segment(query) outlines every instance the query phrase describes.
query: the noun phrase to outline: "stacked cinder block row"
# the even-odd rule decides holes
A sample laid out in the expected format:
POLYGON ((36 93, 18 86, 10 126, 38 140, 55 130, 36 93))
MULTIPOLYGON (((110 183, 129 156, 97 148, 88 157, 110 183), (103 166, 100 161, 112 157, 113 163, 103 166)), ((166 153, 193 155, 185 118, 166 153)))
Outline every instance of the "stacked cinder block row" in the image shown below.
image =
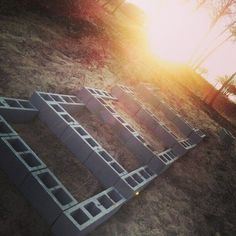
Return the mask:
POLYGON ((22 139, 4 119, 0 116, 0 151, 1 155, 0 162, 0 166, 10 179, 20 190, 45 219, 51 225, 63 211, 78 203, 69 193, 55 176, 47 168, 47 167, 26 143, 22 139))
POLYGON ((18 99, 12 98, 0 97, 0 115, 1 115, 10 122, 17 123, 26 123, 32 120, 37 116, 38 112, 38 111, 28 100, 18 99))
POLYGON ((159 158, 158 154, 151 145, 148 144, 140 134, 136 131, 121 117, 116 112, 104 99, 98 98, 91 93, 87 88, 84 88, 78 92, 77 95, 85 104, 89 111, 96 115, 101 121, 110 125, 115 131, 118 136, 124 143, 136 156, 144 165, 148 165, 151 170, 158 174, 159 174, 167 168, 168 168, 171 163, 177 159, 179 155, 178 152, 174 153, 176 155, 170 160, 165 162, 160 158, 159 158))
POLYGON ((120 208, 127 200, 113 187, 106 190, 80 203, 79 204, 56 177, 30 148, 20 137, 8 123, 0 115, 0 152, 1 156, 0 161, 0 166, 10 179, 20 190, 33 206, 38 211, 51 227, 53 233, 57 236, 63 235, 78 236, 85 235, 95 229, 96 227, 104 222, 120 209, 120 208))
POLYGON ((144 188, 156 177, 157 177, 157 174, 152 171, 148 166, 144 166, 133 171, 122 177, 115 186, 119 191, 126 199, 130 199, 131 198, 136 194, 136 195, 144 188))
POLYGON ((169 106, 157 96, 156 95, 151 86, 140 84, 138 88, 138 92, 143 95, 143 97, 155 107, 158 109, 161 109, 164 114, 165 114, 167 118, 173 122, 183 134, 191 140, 191 142, 197 144, 202 141, 202 139, 206 137, 206 136, 201 130, 194 128, 182 117, 175 110, 169 106))
POLYGON ((221 141, 222 141, 226 148, 229 148, 234 143, 236 139, 231 132, 224 128, 220 130, 219 135, 221 141))
MULTIPOLYGON (((83 87, 97 98, 102 98, 106 100, 106 99, 108 100, 112 100, 116 101, 118 99, 116 98, 110 93, 106 91, 98 89, 87 87, 83 87)), ((86 96, 89 95, 85 90, 85 93, 83 95, 84 100, 86 103, 89 98, 90 100, 90 96, 86 96)))
POLYGON ((57 236, 66 236, 64 235, 73 236, 80 236, 85 235, 95 229, 99 225, 104 222, 109 218, 116 213, 125 202, 125 198, 114 188, 112 187, 79 204, 69 209, 62 214, 55 223, 52 227, 53 233, 57 236))
MULTIPOLYGON (((116 186, 117 190, 123 194, 124 185, 127 185, 125 189, 129 189, 129 193, 123 195, 128 199, 135 195, 135 192, 148 184, 153 178, 142 181, 136 188, 132 188, 129 184, 130 183, 122 180, 129 177, 129 173, 105 150, 104 150, 88 132, 61 107, 61 105, 54 100, 51 100, 52 94, 47 93, 35 92, 31 99, 32 103, 39 109, 39 118, 49 126, 49 127, 54 133, 69 149, 80 162, 85 166, 99 179, 103 186, 107 187, 116 186), (67 119, 63 118, 68 115, 67 119), (123 182, 123 184, 119 183, 123 182)), ((135 152, 142 152, 142 155, 148 154, 150 158, 153 152, 147 152, 139 147, 135 152)), ((137 135, 137 139, 140 142, 145 142, 143 138, 137 135)), ((123 135, 129 135, 129 133, 124 132, 123 135)), ((106 101, 99 97, 98 100, 106 101)), ((134 171, 140 172, 139 169, 134 171)), ((88 92, 91 93, 91 88, 88 92)))
POLYGON ((152 113, 145 108, 143 106, 134 96, 134 94, 130 88, 120 85, 116 85, 118 86, 113 87, 111 93, 117 98, 119 102, 123 104, 124 109, 135 119, 145 125, 146 125, 149 130, 157 137, 169 148, 171 148, 180 156, 184 155, 187 151, 196 146, 190 139, 178 140, 178 137, 172 132, 152 113))
POLYGON ((65 144, 78 160, 82 163, 99 179, 103 186, 110 187, 114 185, 119 179, 123 175, 127 174, 127 171, 103 149, 89 133, 70 115, 67 112, 55 98, 55 94, 45 93, 39 92, 35 92, 32 96, 30 100, 39 110, 39 118, 48 125, 48 126, 57 137, 65 144))

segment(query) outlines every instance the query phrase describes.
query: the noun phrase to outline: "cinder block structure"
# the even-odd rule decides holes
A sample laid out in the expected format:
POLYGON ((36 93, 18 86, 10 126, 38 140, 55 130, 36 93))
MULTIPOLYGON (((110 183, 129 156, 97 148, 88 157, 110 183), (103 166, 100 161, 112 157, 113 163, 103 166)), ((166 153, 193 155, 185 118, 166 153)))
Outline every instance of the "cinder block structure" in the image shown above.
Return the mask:
POLYGON ((184 135, 190 139, 192 143, 198 144, 202 139, 206 137, 206 136, 201 130, 193 128, 190 124, 179 115, 174 109, 169 106, 156 95, 155 92, 152 87, 147 85, 148 84, 140 84, 137 90, 140 94, 142 94, 146 101, 150 103, 155 107, 158 109, 161 109, 168 119, 172 121, 179 129, 184 135))
POLYGON ((10 98, 2 97, 0 97, 0 115, 2 115, 8 122, 19 123, 26 123, 31 121, 37 116, 38 112, 38 110, 27 100, 10 98))

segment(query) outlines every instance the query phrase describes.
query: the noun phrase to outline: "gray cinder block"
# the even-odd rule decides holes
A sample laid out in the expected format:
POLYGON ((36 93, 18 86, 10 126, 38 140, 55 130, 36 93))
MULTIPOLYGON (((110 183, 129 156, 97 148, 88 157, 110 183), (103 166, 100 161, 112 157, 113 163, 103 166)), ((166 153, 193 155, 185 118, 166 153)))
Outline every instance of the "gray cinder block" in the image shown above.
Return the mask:
POLYGON ((0 137, 12 136, 16 136, 18 134, 15 131, 7 122, 1 115, 0 117, 0 137))
POLYGON ((25 196, 49 224, 52 225, 59 216, 67 209, 72 207, 77 204, 77 202, 54 175, 50 170, 44 169, 39 171, 33 172, 27 177, 21 187, 21 191, 25 196))
POLYGON ((172 161, 169 161, 164 158, 163 157, 162 153, 158 154, 160 155, 155 155, 150 161, 147 165, 148 165, 148 166, 155 174, 159 175, 163 172, 170 166, 171 162, 172 161))
POLYGON ((37 156, 23 140, 18 136, 13 136, 9 137, 4 137, 0 138, 0 151, 1 155, 0 162, 0 166, 14 184, 19 187, 23 182, 26 177, 27 176, 28 176, 30 172, 45 168, 46 168, 46 166, 37 156))
POLYGON ((93 174, 93 175, 97 177, 102 184, 103 186, 108 187, 114 186, 118 179, 125 174, 127 174, 127 171, 116 161, 103 149, 102 150, 96 151, 92 153, 84 164, 93 174))
POLYGON ((2 97, 0 97, 0 115, 1 115, 8 121, 14 123, 26 123, 31 121, 37 116, 38 112, 38 110, 27 100, 10 98, 2 97))
POLYGON ((124 108, 129 114, 134 115, 142 108, 142 105, 137 101, 135 99, 127 90, 120 86, 116 86, 112 88, 112 91, 111 91, 114 96, 118 98, 118 101, 124 104, 124 108))
POLYGON ((109 188, 101 193, 69 209, 62 214, 56 221, 52 228, 54 235, 59 236, 69 235, 72 236, 82 236, 87 234, 93 230, 98 226, 103 223, 119 210, 121 206, 125 203, 125 199, 119 194, 115 188, 109 188))
POLYGON ((224 128, 222 128, 219 133, 220 141, 221 139, 222 143, 227 147, 230 147, 234 143, 236 139, 230 131, 224 128))
POLYGON ((185 122, 180 116, 176 116, 174 120, 173 118, 173 122, 178 128, 185 136, 189 136, 192 133, 193 129, 190 125, 185 122))
POLYGON ((86 161, 92 152, 101 150, 102 148, 89 134, 82 126, 78 125, 70 125, 72 126, 68 126, 64 133, 62 134, 61 139, 62 141, 76 157, 78 159, 83 163, 86 161))
POLYGON ((155 150, 149 145, 146 142, 140 135, 135 136, 135 135, 128 141, 127 141, 126 145, 129 149, 129 150, 133 152, 140 161, 141 163, 146 164, 152 159, 155 154, 154 155, 155 150))
POLYGON ((128 200, 130 199, 141 191, 146 186, 157 176, 148 166, 144 166, 144 167, 139 168, 131 172, 126 175, 122 176, 115 186, 116 189, 128 200))

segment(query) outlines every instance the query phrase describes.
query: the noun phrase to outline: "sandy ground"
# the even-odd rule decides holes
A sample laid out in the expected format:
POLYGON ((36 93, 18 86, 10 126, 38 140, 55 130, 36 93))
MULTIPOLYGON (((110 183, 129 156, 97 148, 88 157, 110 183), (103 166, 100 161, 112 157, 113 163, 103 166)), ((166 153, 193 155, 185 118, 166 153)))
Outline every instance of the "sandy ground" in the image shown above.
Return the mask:
MULTIPOLYGON (((157 178, 137 197, 129 202, 115 215, 108 221, 93 232, 90 236, 158 236, 174 236, 179 235, 190 236, 195 235, 199 236, 210 235, 217 236, 222 235, 236 235, 236 204, 236 147, 231 150, 225 150, 220 143, 217 133, 222 126, 228 127, 235 135, 236 129, 224 119, 206 107, 191 94, 186 91, 181 87, 176 86, 175 90, 164 91, 161 96, 195 126, 202 129, 209 137, 195 149, 177 161, 161 176, 157 178)), ((82 64, 80 51, 84 46, 83 37, 77 38, 71 37, 70 33, 67 28, 46 18, 27 14, 23 16, 13 17, 0 16, 0 95, 12 97, 29 97, 34 90, 70 93, 84 85, 106 89, 116 82, 117 78, 106 66, 102 68, 88 68, 82 64)), ((50 168, 74 195, 77 199, 82 200, 100 191, 101 187, 96 180, 80 163, 76 162, 68 150, 60 144, 42 123, 37 121, 26 125, 14 125, 15 128, 36 153, 47 163, 50 168)), ((51 235, 49 227, 9 181, 4 173, 0 170, 0 235, 6 236, 51 235)), ((112 131, 107 132, 107 136, 99 135, 105 133, 107 128, 99 123, 90 113, 79 114, 78 119, 94 136, 100 142, 129 170, 136 168, 138 164, 132 154, 122 146, 118 140, 113 137, 112 131)))

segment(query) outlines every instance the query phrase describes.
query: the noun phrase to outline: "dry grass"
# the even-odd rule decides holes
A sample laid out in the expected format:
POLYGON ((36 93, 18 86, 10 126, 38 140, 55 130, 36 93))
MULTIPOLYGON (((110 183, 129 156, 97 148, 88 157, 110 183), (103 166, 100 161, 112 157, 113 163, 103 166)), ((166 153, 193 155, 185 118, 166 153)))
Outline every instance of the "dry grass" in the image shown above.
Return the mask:
MULTIPOLYGON (((134 84, 139 80, 149 78, 161 87, 161 97, 181 113, 192 123, 206 132, 208 138, 193 151, 179 160, 136 198, 128 203, 110 220, 94 231, 91 235, 144 236, 199 235, 215 235, 219 232, 223 235, 236 235, 236 219, 235 215, 236 165, 235 155, 236 147, 230 152, 224 149, 219 140, 217 133, 222 126, 226 127, 236 135, 235 127, 213 110, 203 104, 198 97, 175 81, 170 72, 177 73, 169 68, 169 73, 159 66, 155 72, 150 72, 148 68, 141 64, 141 59, 136 63, 124 57, 126 50, 115 58, 116 50, 112 51, 111 57, 105 58, 102 64, 97 64, 97 58, 92 64, 89 56, 91 51, 101 47, 99 35, 86 35, 48 18, 32 14, 26 14, 22 16, 0 16, 0 94, 12 97, 29 97, 34 90, 69 93, 85 85, 100 88, 108 88, 118 81, 123 83, 134 84), (88 59, 91 64, 83 62, 88 59)), ((27 126, 18 125, 14 126, 25 139, 76 196, 81 200, 100 190, 100 186, 91 174, 72 158, 70 153, 50 134, 40 122, 36 122, 27 126), (60 160, 65 164, 66 168, 62 167, 60 160), (50 148, 46 147, 48 143, 52 144, 50 148), (72 163, 72 172, 68 171, 72 163)), ((9 181, 5 175, 0 170, 0 185, 1 189, 0 200, 0 234, 16 236, 21 235, 50 235, 49 228, 9 181)), ((83 123, 112 153, 119 160, 126 163, 131 170, 134 166, 125 160, 127 152, 116 141, 109 146, 107 139, 99 138, 100 132, 104 133, 105 127, 99 125, 93 117, 86 113, 81 119, 83 123), (91 118, 90 123, 86 120, 91 118)), ((201 81, 197 79, 196 90, 202 91, 201 81)), ((116 41, 108 50, 118 49, 116 41)), ((112 133, 108 132, 108 138, 112 138, 112 133)))

